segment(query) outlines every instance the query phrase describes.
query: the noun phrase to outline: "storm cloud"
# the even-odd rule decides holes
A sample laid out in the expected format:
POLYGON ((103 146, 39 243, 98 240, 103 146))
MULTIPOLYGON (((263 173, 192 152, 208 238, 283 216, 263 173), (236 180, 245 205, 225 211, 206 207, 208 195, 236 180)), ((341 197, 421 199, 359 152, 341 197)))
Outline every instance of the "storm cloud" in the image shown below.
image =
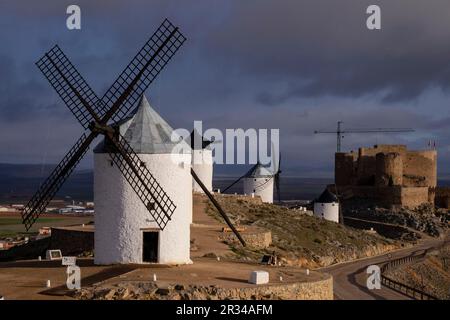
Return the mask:
MULTIPOLYGON (((412 148, 424 148, 430 139, 438 141, 440 173, 450 162, 448 91, 450 84, 450 5, 447 0, 356 1, 352 0, 232 0, 146 1, 142 0, 76 1, 82 11, 82 30, 70 31, 65 27, 66 9, 72 1, 21 1, 0 3, 0 38, 3 44, 0 49, 0 148, 0 162, 57 162, 83 130, 33 63, 57 42, 100 96, 105 91, 163 19, 167 17, 180 27, 188 40, 147 92, 150 102, 173 127, 191 128, 194 120, 204 120, 204 128, 279 128, 286 175, 330 175, 333 167, 334 136, 312 134, 317 129, 334 129, 339 119, 348 127, 413 127, 417 132, 401 135, 350 135, 344 138, 344 149, 351 149, 375 143, 406 143, 412 148), (382 30, 370 31, 366 28, 366 9, 371 3, 381 6, 382 30)), ((89 157, 83 165, 91 166, 89 157)))

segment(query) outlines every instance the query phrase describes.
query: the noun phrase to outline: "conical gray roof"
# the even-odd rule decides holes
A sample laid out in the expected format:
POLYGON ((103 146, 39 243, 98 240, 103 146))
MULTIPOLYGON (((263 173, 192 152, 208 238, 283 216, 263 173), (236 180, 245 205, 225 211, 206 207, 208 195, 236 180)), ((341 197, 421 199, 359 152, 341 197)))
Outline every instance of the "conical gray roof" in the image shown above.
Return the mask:
POLYGON ((320 203, 329 203, 338 202, 338 200, 335 194, 331 193, 327 187, 320 196, 315 201, 315 202, 320 203))
POLYGON ((270 171, 270 169, 264 166, 258 162, 258 163, 249 170, 245 175, 246 178, 256 178, 267 177, 271 177, 274 175, 273 172, 270 171))
MULTIPOLYGON (((132 112, 130 116, 114 125, 119 128, 119 132, 127 141, 136 153, 141 154, 163 154, 172 153, 177 142, 172 142, 171 137, 174 130, 150 105, 145 96, 143 95, 137 108, 132 112)), ((107 152, 104 147, 104 140, 95 148, 94 152, 100 153, 107 152)), ((184 144, 182 148, 184 152, 189 152, 190 148, 188 144, 179 137, 178 142, 184 144)))

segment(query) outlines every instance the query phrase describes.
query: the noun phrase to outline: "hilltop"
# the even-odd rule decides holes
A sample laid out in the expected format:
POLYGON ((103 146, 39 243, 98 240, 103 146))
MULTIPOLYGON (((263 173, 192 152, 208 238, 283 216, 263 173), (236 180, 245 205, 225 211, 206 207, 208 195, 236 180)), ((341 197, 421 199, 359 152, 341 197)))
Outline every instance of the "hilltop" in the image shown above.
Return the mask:
MULTIPOLYGON (((218 201, 236 225, 244 227, 255 227, 272 231, 272 243, 270 247, 258 250, 249 248, 244 248, 235 242, 227 242, 238 259, 259 261, 264 254, 270 254, 274 252, 279 256, 282 263, 286 265, 294 265, 312 268, 327 266, 331 264, 375 255, 407 245, 407 243, 385 238, 375 233, 356 229, 314 217, 297 210, 271 204, 262 203, 259 199, 250 197, 226 195, 215 195, 218 201)), ((219 221, 223 220, 211 203, 204 197, 205 208, 207 214, 219 221)))

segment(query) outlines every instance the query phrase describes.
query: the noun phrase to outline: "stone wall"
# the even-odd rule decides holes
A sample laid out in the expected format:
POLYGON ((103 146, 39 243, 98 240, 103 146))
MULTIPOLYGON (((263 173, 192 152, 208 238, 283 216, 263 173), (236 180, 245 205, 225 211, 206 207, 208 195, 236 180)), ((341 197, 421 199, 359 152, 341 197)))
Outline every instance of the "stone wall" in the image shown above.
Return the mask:
POLYGON ((77 255, 87 251, 94 251, 94 230, 85 231, 73 230, 61 228, 52 228, 51 235, 51 240, 50 249, 60 249, 63 255, 77 255))
POLYGON ((376 156, 376 163, 375 182, 377 186, 403 186, 403 161, 401 155, 398 153, 392 152, 390 153, 378 153, 376 156))
POLYGON ((249 288, 236 288, 232 289, 224 288, 217 288, 217 294, 219 299, 241 299, 245 300, 254 299, 260 299, 267 296, 274 297, 285 300, 333 300, 333 279, 331 275, 325 274, 326 279, 309 282, 301 282, 289 284, 253 287, 249 288))
POLYGON ((206 286, 198 285, 176 285, 160 288, 153 282, 133 282, 111 285, 104 285, 100 284, 96 286, 84 287, 80 290, 72 293, 75 299, 90 300, 94 299, 103 300, 121 300, 134 299, 139 300, 143 299, 160 300, 181 300, 185 299, 192 300, 272 300, 333 300, 333 279, 331 275, 327 274, 321 274, 319 280, 314 280, 306 282, 298 282, 281 284, 250 286, 252 287, 222 287, 215 285, 206 286))
POLYGON ((450 209, 450 187, 438 187, 436 188, 435 189, 435 204, 439 207, 443 208, 450 209))
POLYGON ((403 173, 405 178, 404 185, 407 186, 424 186, 435 187, 437 184, 437 152, 434 150, 428 150, 424 151, 408 151, 404 158, 403 173))
POLYGON ((261 197, 260 197, 256 195, 253 198, 251 195, 247 195, 235 194, 237 195, 231 194, 226 194, 214 193, 214 197, 219 198, 221 198, 220 197, 225 199, 228 198, 232 198, 234 202, 235 198, 236 199, 242 200, 250 204, 259 205, 263 204, 261 197))
MULTIPOLYGON (((427 187, 413 187, 391 186, 338 186, 338 192, 343 200, 354 198, 366 199, 370 201, 372 204, 387 207, 396 206, 400 206, 412 208, 415 208, 424 203, 433 202, 430 195, 431 190, 427 187)), ((330 191, 334 191, 335 189, 334 185, 329 186, 330 191)))
POLYGON ((425 203, 434 203, 434 189, 437 183, 437 150, 412 151, 408 150, 405 145, 376 145, 372 148, 359 148, 358 153, 353 152, 345 153, 335 153, 335 181, 340 190, 345 189, 358 197, 371 199, 384 206, 397 205, 412 207, 425 203))
POLYGON ((0 262, 7 261, 23 260, 32 259, 37 259, 40 255, 44 260, 46 251, 50 247, 51 237, 48 237, 33 241, 29 241, 28 243, 18 246, 13 247, 8 250, 0 250, 0 262))
MULTIPOLYGON (((405 207, 414 208, 415 208, 425 203, 431 202, 429 198, 429 188, 427 187, 406 187, 402 188, 401 189, 401 202, 400 204, 405 207)), ((433 204, 434 202, 434 198, 432 202, 433 204)))
MULTIPOLYGON (((263 249, 267 248, 271 245, 272 241, 272 236, 270 231, 264 229, 258 228, 252 228, 252 229, 241 232, 240 233, 245 242, 247 246, 253 249, 263 249)), ((224 233, 223 232, 220 239, 229 243, 238 244, 239 242, 237 238, 234 233, 230 232, 224 233)))
POLYGON ((356 166, 353 164, 356 162, 357 156, 354 152, 350 153, 336 153, 335 158, 335 180, 337 185, 352 185, 355 183, 354 179, 356 166))

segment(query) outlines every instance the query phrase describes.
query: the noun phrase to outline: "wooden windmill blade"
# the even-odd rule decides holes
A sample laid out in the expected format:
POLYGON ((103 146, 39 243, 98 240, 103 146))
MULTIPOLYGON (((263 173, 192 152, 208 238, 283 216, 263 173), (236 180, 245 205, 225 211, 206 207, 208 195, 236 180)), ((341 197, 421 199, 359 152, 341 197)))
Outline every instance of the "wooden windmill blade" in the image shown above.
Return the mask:
POLYGON ((88 150, 90 144, 96 136, 95 132, 89 135, 83 134, 69 151, 36 192, 25 207, 22 213, 22 219, 27 231, 30 229, 40 215, 40 214, 44 212, 47 205, 70 175, 88 150))
POLYGON ((239 177, 239 178, 234 181, 223 190, 222 189, 222 193, 224 193, 229 189, 239 182, 239 181, 248 176, 252 173, 259 164, 257 163, 249 170, 243 175, 239 177))
POLYGON ((94 120, 99 120, 97 116, 105 111, 99 107, 103 104, 98 103, 100 100, 91 88, 59 47, 56 44, 52 49, 47 52, 43 57, 36 62, 37 67, 38 67, 58 94, 68 107, 73 114, 84 128, 87 129, 90 123, 94 120))
POLYGON ((216 208, 221 216, 222 216, 226 223, 230 228, 244 247, 246 246, 246 242, 245 241, 233 224, 223 209, 208 189, 203 183, 192 168, 191 169, 191 174, 196 182, 197 182, 202 189, 213 204, 216 208))
POLYGON ((110 155, 114 163, 148 210, 162 231, 175 212, 176 206, 154 177, 128 143, 124 137, 119 134, 117 139, 112 133, 107 138, 113 150, 110 151, 110 155))
POLYGON ((95 94, 62 51, 58 46, 54 47, 41 58, 36 64, 83 127, 91 130, 91 134, 82 136, 45 181, 26 206, 22 216, 24 224, 28 231, 63 184, 87 151, 90 144, 100 133, 111 140, 116 149, 116 156, 112 158, 121 169, 122 173, 162 228, 166 225, 175 209, 175 205, 146 168, 140 167, 141 162, 134 152, 123 139, 114 140, 114 129, 106 125, 111 118, 125 116, 137 101, 136 97, 143 93, 175 53, 185 40, 184 36, 166 19, 151 38, 144 46, 100 101, 95 94))
POLYGON ((186 39, 180 32, 170 21, 166 19, 136 55, 105 94, 102 98, 102 103, 108 108, 108 112, 102 116, 102 122, 105 123, 110 120, 117 121, 127 116, 131 109, 135 107, 136 103, 145 91, 182 45, 186 39))

